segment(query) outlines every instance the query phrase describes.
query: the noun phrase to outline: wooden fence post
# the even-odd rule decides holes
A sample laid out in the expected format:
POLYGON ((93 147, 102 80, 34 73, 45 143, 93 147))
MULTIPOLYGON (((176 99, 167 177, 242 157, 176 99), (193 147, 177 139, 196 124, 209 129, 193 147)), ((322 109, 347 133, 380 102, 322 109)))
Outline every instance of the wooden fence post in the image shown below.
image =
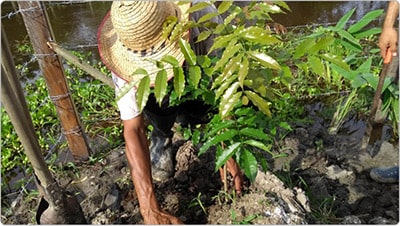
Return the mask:
POLYGON ((17 1, 32 45, 38 59, 39 65, 43 73, 48 89, 50 97, 56 107, 60 121, 70 149, 75 160, 81 161, 89 159, 89 146, 74 105, 68 85, 66 81, 64 70, 60 60, 57 55, 46 43, 53 40, 53 39, 48 22, 46 18, 44 10, 39 1, 17 1))
POLYGON ((39 191, 42 196, 36 217, 37 223, 48 224, 84 224, 86 221, 80 205, 76 197, 68 194, 67 192, 60 188, 55 180, 52 176, 44 159, 41 150, 28 109, 20 82, 17 75, 14 64, 8 45, 5 33, 2 26, 1 41, 1 101, 6 111, 9 116, 17 134, 24 148, 24 150, 34 170, 36 184, 39 191))

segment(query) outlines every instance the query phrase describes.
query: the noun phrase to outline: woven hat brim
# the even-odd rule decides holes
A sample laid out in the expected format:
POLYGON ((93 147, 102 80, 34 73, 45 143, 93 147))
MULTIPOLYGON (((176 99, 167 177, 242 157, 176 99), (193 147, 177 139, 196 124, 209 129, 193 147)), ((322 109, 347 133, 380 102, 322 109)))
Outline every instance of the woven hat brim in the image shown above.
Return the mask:
MULTIPOLYGON (((150 85, 154 86, 157 73, 161 70, 150 60, 161 60, 164 56, 169 55, 176 58, 180 65, 182 65, 185 59, 183 54, 180 49, 178 42, 170 42, 166 40, 165 45, 155 51, 144 54, 130 50, 120 42, 111 21, 110 12, 108 12, 101 24, 98 30, 98 46, 101 59, 107 67, 110 70, 118 76, 129 82, 136 82, 143 78, 146 75, 133 75, 134 72, 139 69, 144 69, 148 72, 150 79, 150 85)), ((172 66, 166 64, 167 77, 168 81, 174 77, 172 66)), ((184 14, 189 6, 185 5, 180 7, 182 12, 182 20, 188 20, 188 15, 184 14)), ((188 32, 182 35, 184 39, 188 39, 188 32)))

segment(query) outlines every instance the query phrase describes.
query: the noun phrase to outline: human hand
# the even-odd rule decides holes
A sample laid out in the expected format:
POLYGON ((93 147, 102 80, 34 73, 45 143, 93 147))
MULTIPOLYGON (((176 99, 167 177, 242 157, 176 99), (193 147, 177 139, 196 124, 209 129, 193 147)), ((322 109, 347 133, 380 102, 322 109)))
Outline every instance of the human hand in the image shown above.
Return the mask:
POLYGON ((183 222, 178 218, 166 213, 161 210, 157 209, 148 209, 146 210, 141 208, 141 213, 145 224, 153 224, 151 225, 158 224, 165 224, 163 225, 170 224, 183 224, 183 222))
POLYGON ((379 39, 379 44, 380 52, 382 57, 383 57, 384 59, 389 48, 392 53, 392 56, 396 56, 397 54, 397 49, 398 35, 397 31, 393 28, 383 28, 382 32, 379 39))

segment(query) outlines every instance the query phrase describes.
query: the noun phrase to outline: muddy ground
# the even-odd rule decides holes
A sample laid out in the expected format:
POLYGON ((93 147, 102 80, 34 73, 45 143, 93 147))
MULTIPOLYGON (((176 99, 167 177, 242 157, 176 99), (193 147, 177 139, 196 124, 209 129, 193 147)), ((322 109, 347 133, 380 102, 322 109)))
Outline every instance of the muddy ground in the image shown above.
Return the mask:
MULTIPOLYGON (((351 119, 337 135, 328 134, 329 123, 310 109, 313 120, 309 123, 297 123, 292 125, 293 130, 274 149, 289 155, 269 161, 269 172, 259 172, 253 185, 246 181, 244 192, 240 197, 234 196, 231 189, 224 193, 218 172, 214 172, 214 158, 212 150, 198 157, 197 153, 198 147, 194 147, 190 141, 185 141, 176 133, 174 137, 174 144, 176 152, 176 171, 174 177, 164 183, 155 184, 158 198, 162 208, 177 216, 186 224, 351 224, 396 224, 399 220, 399 184, 379 184, 370 179, 369 172, 372 167, 398 165, 398 143, 384 141, 376 151, 360 151, 360 143, 363 132, 363 121, 351 119), (350 132, 355 124, 357 129, 350 132)), ((131 182, 123 147, 110 152, 100 161, 75 167, 65 167, 63 175, 57 175, 57 180, 61 186, 77 196, 88 224, 142 224, 143 221, 139 212, 137 199, 131 182), (109 197, 117 197, 115 201, 107 202, 109 197)), ((27 224, 34 223, 39 198, 23 199, 22 195, 11 203, 13 208, 6 213, 2 210, 2 224, 27 224)), ((92 147, 99 152, 107 152, 107 144, 101 139, 92 140, 92 147)))

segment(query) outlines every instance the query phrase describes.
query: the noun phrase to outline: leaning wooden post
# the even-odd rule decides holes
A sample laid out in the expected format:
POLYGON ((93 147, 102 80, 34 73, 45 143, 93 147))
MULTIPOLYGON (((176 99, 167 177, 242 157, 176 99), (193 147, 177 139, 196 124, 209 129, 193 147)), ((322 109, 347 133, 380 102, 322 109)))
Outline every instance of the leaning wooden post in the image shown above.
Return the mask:
POLYGON ((60 188, 55 180, 52 176, 44 159, 27 106, 24 96, 22 87, 20 83, 8 45, 8 43, 2 27, 1 40, 1 102, 9 116, 16 132, 24 148, 24 151, 30 162, 34 171, 36 184, 39 191, 42 196, 40 203, 40 208, 37 214, 37 222, 45 224, 82 224, 87 222, 77 199, 75 196, 70 195, 60 188))
POLYGON ((39 1, 18 1, 18 2, 24 22, 34 50, 38 59, 39 65, 43 73, 48 89, 50 97, 56 107, 57 112, 62 125, 63 131, 66 137, 74 159, 80 161, 87 160, 89 156, 89 147, 74 105, 69 88, 66 81, 63 67, 60 60, 57 55, 46 43, 53 40, 48 23, 45 16, 45 13, 39 1))

